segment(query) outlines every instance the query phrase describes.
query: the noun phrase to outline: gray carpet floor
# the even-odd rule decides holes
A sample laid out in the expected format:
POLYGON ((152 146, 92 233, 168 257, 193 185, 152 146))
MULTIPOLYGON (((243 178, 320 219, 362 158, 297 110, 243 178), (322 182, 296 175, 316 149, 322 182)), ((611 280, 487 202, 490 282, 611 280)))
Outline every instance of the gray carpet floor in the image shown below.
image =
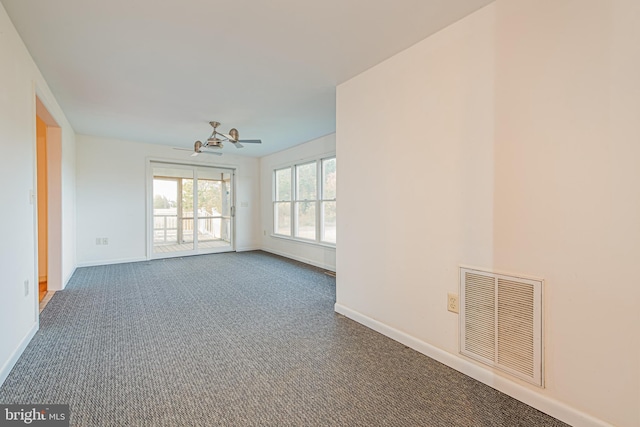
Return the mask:
POLYGON ((72 426, 542 426, 562 426, 567 425, 334 312, 335 279, 312 267, 258 251, 209 255, 77 269, 65 291, 56 293, 41 315, 40 329, 0 389, 0 403, 70 403, 72 426))

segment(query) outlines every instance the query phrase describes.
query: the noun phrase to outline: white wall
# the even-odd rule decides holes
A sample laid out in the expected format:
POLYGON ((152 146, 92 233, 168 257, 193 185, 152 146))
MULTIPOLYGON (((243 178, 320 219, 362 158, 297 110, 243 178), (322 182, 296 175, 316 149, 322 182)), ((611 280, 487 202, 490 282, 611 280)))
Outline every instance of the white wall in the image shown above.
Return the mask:
POLYGON ((497 92, 495 217, 494 264, 496 268, 535 273, 546 278, 547 370, 547 394, 618 426, 640 426, 640 288, 634 272, 640 260, 640 33, 640 1, 549 1, 504 2, 499 4, 497 34, 499 82, 497 92))
POLYGON ((37 286, 36 205, 30 197, 31 192, 36 190, 36 93, 59 126, 61 150, 59 164, 60 182, 58 206, 63 217, 58 225, 61 262, 56 272, 58 281, 63 287, 75 268, 75 233, 74 229, 75 177, 75 146, 74 133, 2 6, 0 4, 0 147, 2 151, 0 158, 0 179, 4 204, 1 216, 2 238, 0 242, 0 376, 1 384, 38 327, 37 296, 37 286), (29 280, 29 294, 25 297, 24 280, 29 280))
POLYGON ((337 145, 340 204, 337 298, 335 309, 573 425, 640 426, 640 290, 634 272, 640 258, 640 97, 639 2, 631 0, 520 0, 500 0, 337 87, 337 145), (446 311, 446 294, 458 289, 456 270, 461 263, 545 278, 546 388, 542 389, 484 370, 458 355, 457 316, 446 311))
POLYGON ((261 223, 262 249, 266 251, 281 255, 330 270, 335 271, 336 249, 332 247, 320 246, 273 236, 272 173, 276 168, 323 157, 327 157, 335 154, 336 142, 336 134, 332 134, 307 142, 286 150, 260 158, 261 206, 261 223))
POLYGON ((236 168, 236 249, 240 251, 260 248, 259 164, 258 159, 227 154, 220 157, 202 155, 195 158, 190 157, 189 152, 176 150, 166 146, 101 138, 93 136, 77 135, 77 199, 78 263, 84 265, 137 261, 147 259, 146 220, 147 179, 146 172, 149 158, 236 168), (109 245, 96 245, 96 237, 107 237, 109 245))

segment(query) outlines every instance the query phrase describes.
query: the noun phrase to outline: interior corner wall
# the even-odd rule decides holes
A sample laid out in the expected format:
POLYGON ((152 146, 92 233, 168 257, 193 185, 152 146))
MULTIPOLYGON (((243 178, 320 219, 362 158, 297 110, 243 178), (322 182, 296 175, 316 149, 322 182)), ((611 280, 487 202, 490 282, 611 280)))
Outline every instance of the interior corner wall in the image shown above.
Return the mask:
POLYGON ((2 149, 0 160, 0 179, 2 183, 2 197, 7 207, 3 211, 2 240, 0 244, 0 268, 2 275, 0 282, 0 333, 0 384, 4 380, 38 327, 38 292, 36 231, 37 227, 36 180, 36 95, 41 99, 60 127, 62 148, 60 165, 62 176, 60 205, 70 214, 70 220, 64 219, 60 228, 61 254, 63 261, 60 272, 63 280, 71 276, 75 268, 75 225, 74 221, 75 203, 75 135, 72 129, 4 9, 0 3, 0 95, 0 142, 2 149), (28 294, 25 295, 25 282, 28 282, 28 294))
POLYGON ((84 135, 77 135, 77 197, 78 263, 82 266, 147 260, 147 166, 150 158, 183 163, 236 168, 236 251, 260 249, 259 229, 260 225, 259 202, 259 159, 228 154, 218 157, 202 155, 192 159, 188 152, 175 150, 168 146, 110 139, 84 135), (108 238, 109 245, 96 245, 97 237, 108 238))
POLYGON ((494 9, 489 6, 339 86, 337 93, 337 119, 338 193, 340 197, 338 229, 339 243, 338 258, 337 305, 452 353, 457 353, 457 316, 446 310, 447 292, 457 293, 459 264, 491 267, 493 240, 494 9))
MULTIPOLYGON (((261 225, 262 249, 266 251, 330 270, 335 271, 336 248, 331 247, 314 245, 307 243, 273 236, 273 205, 272 194, 273 172, 276 168, 293 165, 292 164, 334 155, 336 150, 336 134, 334 133, 264 157, 260 158, 261 208, 261 225)), ((340 210, 340 201, 337 206, 340 210)), ((338 158, 337 163, 341 163, 338 158)))
POLYGON ((640 426, 640 288, 633 279, 640 254, 640 143, 640 50, 636 47, 640 36, 640 2, 629 0, 520 0, 499 0, 337 87, 337 138, 340 246, 337 255, 337 310, 572 425, 640 426), (464 264, 545 278, 545 388, 541 389, 481 367, 458 355, 458 318, 446 310, 446 292, 458 292, 457 267, 464 264))

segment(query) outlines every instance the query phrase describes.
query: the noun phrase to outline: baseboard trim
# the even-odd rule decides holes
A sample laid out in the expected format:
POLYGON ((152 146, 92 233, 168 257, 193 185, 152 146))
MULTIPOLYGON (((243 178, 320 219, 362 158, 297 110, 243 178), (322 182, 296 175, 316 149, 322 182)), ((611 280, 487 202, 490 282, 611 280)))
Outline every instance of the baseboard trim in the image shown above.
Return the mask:
POLYGON ((253 246, 254 245, 250 246, 237 247, 235 252, 243 252, 252 251, 261 250, 261 248, 259 245, 253 246))
POLYGON ((35 322, 31 328, 7 361, 0 370, 0 387, 4 383, 13 368, 31 340, 39 329, 39 323, 35 322))
POLYGON ((76 266, 74 266, 71 270, 70 272, 65 279, 62 284, 62 289, 59 290, 64 290, 71 279, 73 275, 78 267, 76 266))
POLYGON ((611 427, 611 425, 603 421, 555 399, 545 396, 521 385, 480 367, 458 356, 445 351, 365 315, 340 304, 336 303, 334 308, 336 312, 411 348, 460 372, 539 410, 571 425, 589 427, 611 427))
POLYGON ((302 257, 288 253, 284 252, 277 251, 269 248, 261 248, 262 251, 270 253, 295 260, 327 270, 331 271, 336 272, 336 267, 326 264, 318 262, 302 257))
POLYGON ((77 267, 87 267, 107 265, 116 264, 129 263, 145 261, 149 261, 147 257, 134 257, 130 258, 116 259, 111 260, 91 261, 82 262, 78 263, 77 267))

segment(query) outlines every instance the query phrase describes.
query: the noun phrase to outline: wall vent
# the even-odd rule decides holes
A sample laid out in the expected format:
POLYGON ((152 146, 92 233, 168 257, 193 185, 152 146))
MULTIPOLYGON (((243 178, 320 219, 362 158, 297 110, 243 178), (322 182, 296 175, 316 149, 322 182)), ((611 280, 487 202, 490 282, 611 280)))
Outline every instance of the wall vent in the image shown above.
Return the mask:
POLYGON ((460 267, 460 353, 466 356, 536 385, 543 387, 542 334, 542 302, 543 280, 517 277, 480 270, 460 267))

